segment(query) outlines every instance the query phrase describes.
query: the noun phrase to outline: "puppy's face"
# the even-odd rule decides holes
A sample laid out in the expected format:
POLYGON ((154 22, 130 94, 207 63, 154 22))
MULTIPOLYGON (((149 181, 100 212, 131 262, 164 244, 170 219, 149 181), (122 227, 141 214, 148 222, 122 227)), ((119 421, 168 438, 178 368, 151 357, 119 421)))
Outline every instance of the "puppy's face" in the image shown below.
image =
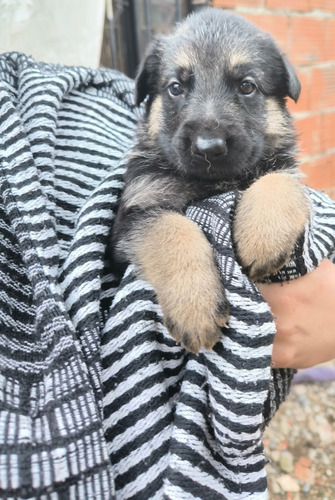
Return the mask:
POLYGON ((147 112, 144 129, 150 143, 164 153, 172 166, 190 177, 218 181, 226 181, 245 176, 258 162, 272 154, 276 148, 280 148, 292 134, 291 122, 285 107, 285 96, 297 100, 300 92, 300 84, 292 68, 279 51, 271 37, 243 19, 220 9, 206 9, 199 14, 192 15, 169 36, 157 38, 152 45, 142 65, 137 80, 137 99, 138 105, 147 97, 147 112))

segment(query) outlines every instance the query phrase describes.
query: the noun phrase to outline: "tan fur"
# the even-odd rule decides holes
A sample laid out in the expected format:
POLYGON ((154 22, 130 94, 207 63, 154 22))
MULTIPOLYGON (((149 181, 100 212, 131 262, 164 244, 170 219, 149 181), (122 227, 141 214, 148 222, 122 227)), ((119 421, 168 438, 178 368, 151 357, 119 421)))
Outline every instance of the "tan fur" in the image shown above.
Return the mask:
POLYGON ((192 60, 194 60, 195 56, 193 52, 192 52, 189 47, 188 50, 181 50, 177 52, 175 62, 178 67, 188 70, 190 69, 192 64, 192 60))
POLYGON ((171 184, 173 183, 173 179, 154 177, 150 175, 145 175, 125 187, 123 196, 127 210, 132 207, 139 206, 143 208, 147 208, 151 206, 157 206, 161 202, 166 200, 164 199, 169 199, 170 195, 171 184))
POLYGON ((234 52, 230 52, 227 62, 229 66, 230 70, 233 70, 234 68, 250 62, 250 54, 245 54, 244 52, 236 51, 234 52))
POLYGON ((310 206, 305 192, 302 186, 294 175, 284 172, 268 173, 255 182, 244 192, 238 204, 233 229, 233 235, 242 266, 247 269, 249 277, 253 280, 257 280, 267 274, 273 273, 280 269, 289 258, 294 248, 296 241, 303 231, 305 225, 309 218, 310 206))
POLYGON ((143 277, 153 285, 157 294, 158 301, 161 306, 167 327, 174 338, 182 344, 186 343, 188 349, 197 354, 200 347, 212 348, 221 335, 220 326, 225 326, 227 318, 220 313, 220 306, 224 301, 224 297, 219 273, 214 260, 212 249, 199 227, 193 222, 181 215, 173 212, 163 212, 138 232, 138 237, 132 241, 136 259, 143 277), (192 339, 188 337, 192 332, 192 339))
POLYGON ((149 118, 149 124, 148 128, 149 136, 154 140, 155 140, 159 132, 159 131, 162 127, 162 100, 161 96, 159 96, 153 101, 152 105, 149 118))
POLYGON ((272 135, 282 137, 287 134, 287 126, 285 117, 277 101, 273 98, 268 98, 266 102, 267 113, 266 116, 266 125, 267 129, 266 130, 269 135, 272 135))

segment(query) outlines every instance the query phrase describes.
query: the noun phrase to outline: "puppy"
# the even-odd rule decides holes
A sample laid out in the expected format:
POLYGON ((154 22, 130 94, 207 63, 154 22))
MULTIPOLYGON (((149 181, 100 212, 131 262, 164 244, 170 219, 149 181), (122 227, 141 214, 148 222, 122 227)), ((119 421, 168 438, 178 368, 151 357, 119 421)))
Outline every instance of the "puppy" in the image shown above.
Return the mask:
POLYGON ((309 217, 309 203, 297 178, 296 141, 291 118, 285 104, 286 96, 297 102, 301 85, 291 65, 281 53, 271 37, 241 17, 220 9, 209 8, 191 15, 168 36, 159 36, 153 41, 140 68, 136 82, 136 105, 145 101, 144 117, 139 126, 136 143, 129 156, 125 178, 125 187, 113 228, 112 243, 116 260, 120 263, 130 262, 136 265, 141 276, 153 285, 163 313, 165 324, 171 335, 187 349, 195 353, 202 347, 212 348, 221 335, 221 327, 226 325, 229 309, 210 245, 197 225, 183 215, 186 206, 194 201, 233 189, 243 190, 237 207, 233 233, 239 260, 251 279, 256 281, 277 270, 287 261, 309 217))

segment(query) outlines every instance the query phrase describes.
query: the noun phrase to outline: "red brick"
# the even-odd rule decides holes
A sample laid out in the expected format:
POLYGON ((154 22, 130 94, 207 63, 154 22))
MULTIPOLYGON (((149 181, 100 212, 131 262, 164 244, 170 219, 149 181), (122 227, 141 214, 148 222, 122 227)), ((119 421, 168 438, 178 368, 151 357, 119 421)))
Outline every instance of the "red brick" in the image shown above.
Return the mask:
POLYGON ((240 7, 263 7, 265 3, 265 0, 239 0, 237 4, 239 8, 240 7))
POLYGON ((335 154, 329 154, 313 160, 302 163, 301 169, 307 176, 303 181, 309 186, 319 190, 324 189, 328 190, 335 187, 335 154))
POLYGON ((334 0, 309 0, 310 2, 310 10, 317 9, 327 12, 335 12, 335 4, 334 0))
POLYGON ((212 3, 212 7, 232 8, 236 7, 238 3, 238 0, 214 0, 212 3))
POLYGON ((288 32, 288 18, 286 15, 266 14, 250 14, 250 13, 245 16, 257 26, 265 31, 270 33, 274 37, 278 44, 284 52, 287 52, 288 46, 287 34, 288 32))
MULTIPOLYGON (((325 48, 325 60, 330 61, 335 61, 335 18, 330 18, 332 19, 327 19, 325 22, 326 27, 325 48)), ((334 7, 335 5, 335 0, 334 2, 334 7)))
POLYGON ((213 0, 212 5, 212 6, 219 7, 229 8, 236 7, 263 7, 264 5, 265 0, 213 0))
POLYGON ((290 18, 288 50, 291 59, 295 64, 302 65, 319 63, 320 61, 324 61, 326 57, 326 39, 327 35, 326 24, 326 20, 322 18, 294 16, 290 18))
POLYGON ((294 4, 292 0, 267 0, 266 2, 266 6, 270 9, 285 9, 292 10, 293 6, 294 5, 294 11, 300 11, 298 12, 308 11, 310 8, 310 0, 294 0, 294 4))
POLYGON ((299 139, 299 145, 301 152, 302 156, 313 155, 318 154, 322 152, 321 147, 321 118, 320 114, 315 114, 295 121, 295 127, 298 133, 299 139))
POLYGON ((320 137, 320 142, 321 150, 325 150, 324 151, 335 148, 335 111, 323 113, 320 118, 321 118, 320 137))
POLYGON ((317 110, 325 109, 335 107, 335 64, 331 66, 314 68, 311 71, 310 87, 309 88, 310 109, 317 110))

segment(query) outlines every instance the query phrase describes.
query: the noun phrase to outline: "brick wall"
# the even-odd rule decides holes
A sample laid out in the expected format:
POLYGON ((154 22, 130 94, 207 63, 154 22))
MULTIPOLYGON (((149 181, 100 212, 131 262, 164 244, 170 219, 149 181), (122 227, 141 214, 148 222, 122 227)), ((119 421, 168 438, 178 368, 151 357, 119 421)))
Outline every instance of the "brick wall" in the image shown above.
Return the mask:
POLYGON ((301 168, 306 175, 306 183, 317 189, 323 189, 335 199, 335 0, 213 0, 212 5, 231 9, 246 17, 263 29, 271 33, 295 67, 302 84, 302 92, 297 105, 289 99, 289 107, 295 118, 296 128, 299 134, 301 153, 301 168))

